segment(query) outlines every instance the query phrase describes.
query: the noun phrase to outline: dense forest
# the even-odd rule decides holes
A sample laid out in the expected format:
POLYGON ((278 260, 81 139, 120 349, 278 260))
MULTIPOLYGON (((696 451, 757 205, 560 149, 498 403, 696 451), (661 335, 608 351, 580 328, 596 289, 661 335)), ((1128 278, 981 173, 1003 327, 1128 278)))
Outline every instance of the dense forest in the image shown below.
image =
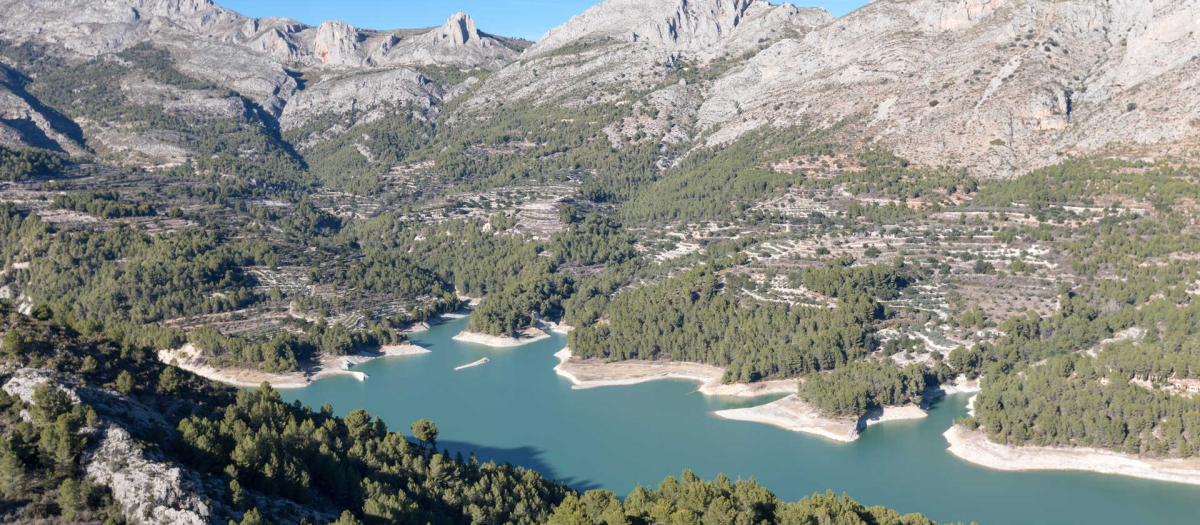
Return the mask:
MULTIPOLYGON (((1191 301, 1185 308, 1163 299, 1123 312, 1121 324, 1111 326, 1115 319, 1096 318, 1089 325, 1106 325, 1107 331, 1090 339, 1130 326, 1151 326, 1140 341, 1127 341, 1106 345, 1095 356, 1077 353, 1061 353, 1045 361, 1020 368, 1020 373, 990 373, 976 404, 976 416, 966 422, 981 429, 998 442, 1017 444, 1086 446, 1166 457, 1194 457, 1200 442, 1200 399, 1176 393, 1176 388, 1196 378, 1198 354, 1192 342, 1197 332, 1200 304, 1191 301)), ((1023 336, 1013 335, 985 353, 994 357, 1022 343, 1023 336)))
POLYGON ((926 368, 917 364, 909 364, 902 369, 889 359, 885 361, 856 362, 848 364, 829 373, 809 375, 798 387, 801 398, 828 415, 859 417, 871 409, 921 402, 926 385, 926 368))
POLYGON ((797 376, 816 371, 829 370, 863 357, 874 350, 874 342, 864 325, 883 315, 883 309, 870 297, 861 294, 843 299, 836 309, 758 305, 744 306, 729 295, 720 293, 719 272, 736 261, 726 257, 654 285, 645 286, 617 295, 606 308, 607 322, 577 327, 570 335, 570 346, 578 356, 613 360, 632 359, 665 359, 700 362, 726 367, 725 381, 733 382, 797 376))
POLYGON ((36 148, 11 148, 0 144, 0 181, 22 181, 32 177, 53 175, 58 173, 65 168, 67 164, 61 156, 36 148))

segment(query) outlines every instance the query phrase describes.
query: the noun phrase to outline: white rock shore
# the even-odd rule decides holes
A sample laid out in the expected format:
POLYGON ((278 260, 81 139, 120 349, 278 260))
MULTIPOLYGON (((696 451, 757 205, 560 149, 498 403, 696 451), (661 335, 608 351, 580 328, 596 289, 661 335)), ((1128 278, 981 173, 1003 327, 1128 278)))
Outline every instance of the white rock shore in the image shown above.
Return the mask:
POLYGON ((530 327, 518 333, 518 337, 498 336, 473 332, 463 331, 451 338, 457 341, 484 345, 497 348, 516 347, 547 339, 551 336, 538 328, 530 327))
POLYGON ((787 430, 812 434, 842 442, 850 442, 858 439, 858 422, 853 418, 838 419, 825 416, 794 394, 767 404, 746 408, 723 410, 712 412, 715 416, 725 419, 769 424, 787 430))
POLYGON ((871 411, 858 418, 835 418, 824 415, 794 394, 770 403, 753 407, 717 411, 712 414, 725 419, 763 423, 794 431, 812 434, 842 442, 851 442, 857 440, 861 431, 868 426, 892 421, 915 420, 927 417, 926 411, 915 405, 891 407, 871 411))
POLYGON ((382 347, 377 352, 367 352, 346 356, 322 356, 315 364, 307 365, 299 371, 286 373, 271 373, 258 370, 232 367, 213 367, 190 342, 179 349, 159 351, 158 357, 160 361, 171 364, 206 378, 239 387, 249 388, 258 387, 265 381, 275 388, 302 388, 321 378, 336 375, 350 375, 361 381, 368 379, 367 374, 349 369, 353 366, 383 357, 405 356, 429 353, 427 349, 412 344, 390 345, 382 347))
POLYGON ((1151 459, 1099 449, 1058 447, 1014 446, 998 444, 991 441, 981 432, 972 431, 961 425, 955 425, 943 434, 949 444, 948 451, 963 460, 992 469, 1009 471, 1048 470, 1072 470, 1121 475, 1155 480, 1200 485, 1200 460, 1163 460, 1151 459))

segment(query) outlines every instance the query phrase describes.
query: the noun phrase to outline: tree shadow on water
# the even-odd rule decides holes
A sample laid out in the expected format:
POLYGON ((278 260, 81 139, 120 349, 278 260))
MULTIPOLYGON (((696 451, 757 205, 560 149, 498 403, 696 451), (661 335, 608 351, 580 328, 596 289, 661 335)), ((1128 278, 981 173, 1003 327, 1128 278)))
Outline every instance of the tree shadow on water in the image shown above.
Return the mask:
POLYGON ((531 446, 522 446, 514 448, 491 447, 462 441, 446 441, 438 440, 438 449, 448 449, 452 455, 459 452, 467 459, 472 452, 482 464, 492 460, 499 464, 508 463, 536 471, 545 478, 562 483, 581 492, 601 488, 594 481, 574 478, 563 478, 552 465, 544 459, 544 451, 531 446))

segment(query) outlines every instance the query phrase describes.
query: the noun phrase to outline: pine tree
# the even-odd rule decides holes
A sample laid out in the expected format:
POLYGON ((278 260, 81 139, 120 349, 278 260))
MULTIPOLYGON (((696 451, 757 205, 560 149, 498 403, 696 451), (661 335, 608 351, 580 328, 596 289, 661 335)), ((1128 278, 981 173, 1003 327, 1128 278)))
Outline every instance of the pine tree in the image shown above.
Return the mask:
POLYGON ((177 392, 182 382, 182 379, 174 367, 169 366, 164 368, 160 374, 157 389, 161 393, 170 395, 177 392))
POLYGON ((116 382, 116 387, 119 392, 128 395, 132 393, 134 389, 134 381, 132 375, 127 371, 122 371, 118 376, 116 382))
POLYGON ((58 489, 57 503, 60 507, 61 515, 68 521, 72 521, 77 517, 78 513, 86 508, 86 503, 81 491, 79 483, 72 478, 68 478, 63 480, 58 489))
POLYGON ((9 448, 0 457, 0 493, 7 499, 14 499, 20 495, 24 490, 26 478, 25 469, 25 465, 14 451, 9 448))

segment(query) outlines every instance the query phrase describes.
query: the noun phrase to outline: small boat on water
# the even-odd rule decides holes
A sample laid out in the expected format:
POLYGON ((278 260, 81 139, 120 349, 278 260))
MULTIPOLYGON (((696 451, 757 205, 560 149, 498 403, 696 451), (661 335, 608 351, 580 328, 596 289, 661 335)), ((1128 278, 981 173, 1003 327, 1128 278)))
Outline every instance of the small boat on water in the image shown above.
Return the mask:
POLYGON ((486 357, 471 363, 454 368, 455 371, 460 370, 472 367, 481 365, 489 362, 491 360, 486 357))

